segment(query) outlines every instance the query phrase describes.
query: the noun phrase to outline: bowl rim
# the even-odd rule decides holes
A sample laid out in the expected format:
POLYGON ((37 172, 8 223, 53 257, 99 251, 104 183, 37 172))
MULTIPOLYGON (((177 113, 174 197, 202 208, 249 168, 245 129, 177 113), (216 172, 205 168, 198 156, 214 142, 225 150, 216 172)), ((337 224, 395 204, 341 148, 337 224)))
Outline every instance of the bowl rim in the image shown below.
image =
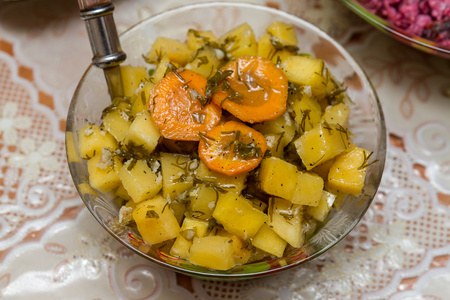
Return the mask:
MULTIPOLYGON (((313 24, 301 18, 283 10, 252 3, 211 1, 213 2, 196 3, 178 6, 158 13, 136 23, 123 32, 119 37, 121 40, 144 23, 160 19, 170 15, 198 8, 205 8, 213 6, 226 7, 239 7, 249 9, 254 9, 270 12, 285 19, 292 20, 312 30, 332 42, 333 46, 337 48, 347 62, 356 70, 360 72, 362 80, 366 82, 370 88, 370 92, 373 96, 379 114, 380 122, 380 145, 378 148, 382 150, 377 164, 377 171, 381 174, 373 186, 375 187, 375 192, 368 200, 364 209, 360 211, 356 219, 339 237, 319 251, 299 261, 292 264, 255 272, 231 274, 227 273, 209 273, 188 269, 165 262, 140 251, 136 248, 130 245, 108 227, 99 217, 94 210, 88 203, 78 185, 75 185, 81 199, 90 212, 103 228, 125 247, 134 253, 153 263, 170 270, 190 276, 210 280, 241 280, 265 276, 281 272, 301 265, 322 255, 341 241, 352 231, 361 220, 369 208, 378 191, 381 182, 386 159, 387 130, 382 106, 375 89, 366 73, 360 65, 346 49, 321 29, 313 24)), ((85 71, 77 85, 69 107, 67 120, 71 119, 70 112, 72 111, 85 78, 91 70, 96 67, 91 63, 85 71)), ((67 157, 72 180, 74 177, 73 170, 70 166, 69 154, 67 150, 67 157)), ((71 126, 70 122, 66 123, 66 150, 67 148, 67 134, 68 130, 71 126)))
POLYGON ((415 35, 411 34, 400 28, 388 22, 388 21, 369 11, 361 4, 354 0, 340 0, 345 5, 357 15, 382 32, 392 36, 397 40, 403 43, 425 52, 446 58, 450 58, 450 48, 443 47, 438 43, 428 39, 415 35))

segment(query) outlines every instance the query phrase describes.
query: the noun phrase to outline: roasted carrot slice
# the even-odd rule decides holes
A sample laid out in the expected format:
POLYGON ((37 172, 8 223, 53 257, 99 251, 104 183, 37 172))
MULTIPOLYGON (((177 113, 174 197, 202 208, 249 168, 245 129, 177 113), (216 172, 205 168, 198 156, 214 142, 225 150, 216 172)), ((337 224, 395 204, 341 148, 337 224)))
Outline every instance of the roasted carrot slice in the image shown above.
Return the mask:
POLYGON ((149 95, 148 104, 153 120, 160 131, 162 136, 169 139, 191 141, 196 141, 200 140, 198 133, 205 133, 218 124, 221 117, 221 108, 213 103, 204 104, 204 99, 207 80, 201 75, 189 70, 172 70, 154 86, 149 95))
POLYGON ((267 149, 266 141, 263 135, 257 131, 240 122, 230 121, 211 129, 207 134, 199 133, 201 139, 199 145, 199 156, 209 169, 217 172, 231 176, 241 174, 252 170, 258 166, 262 159, 267 149))
POLYGON ((221 88, 213 96, 212 101, 238 118, 242 121, 252 123, 275 119, 285 112, 288 92, 288 82, 284 72, 277 68, 271 60, 256 56, 242 56, 224 66, 220 71, 232 73, 221 83, 221 88))

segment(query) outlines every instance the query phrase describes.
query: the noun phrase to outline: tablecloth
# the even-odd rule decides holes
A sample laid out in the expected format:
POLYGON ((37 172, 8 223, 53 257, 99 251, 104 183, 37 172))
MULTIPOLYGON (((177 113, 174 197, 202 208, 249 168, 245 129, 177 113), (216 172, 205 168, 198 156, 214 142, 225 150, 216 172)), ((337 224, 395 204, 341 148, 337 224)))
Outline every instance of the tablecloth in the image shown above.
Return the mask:
MULTIPOLYGON (((388 132, 388 151, 385 171, 380 188, 370 208, 358 226, 340 243, 321 257, 301 267, 260 279, 230 282, 205 281, 177 274, 149 263, 127 249, 107 234, 85 208, 72 183, 67 165, 64 146, 65 121, 69 104, 78 81, 89 64, 92 56, 86 31, 75 0, 30 0, 0 2, 0 299, 281 299, 450 299, 450 61, 424 53, 402 44, 368 25, 335 0, 296 0, 248 1, 284 10, 310 21, 327 32, 344 46, 364 68, 377 91, 385 113, 388 132)), ((138 21, 164 10, 193 1, 116 0, 114 15, 120 33, 138 21)))

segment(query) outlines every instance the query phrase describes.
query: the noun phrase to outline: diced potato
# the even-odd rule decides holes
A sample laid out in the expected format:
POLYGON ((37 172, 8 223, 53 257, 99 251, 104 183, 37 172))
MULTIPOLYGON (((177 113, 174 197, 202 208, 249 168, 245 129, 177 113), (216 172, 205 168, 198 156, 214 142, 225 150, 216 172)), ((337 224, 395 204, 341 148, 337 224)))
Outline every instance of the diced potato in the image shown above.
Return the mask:
POLYGON ((111 149, 112 151, 117 150, 118 144, 113 135, 112 135, 107 131, 93 124, 87 124, 77 131, 79 149, 78 149, 80 157, 86 159, 91 158, 102 151, 102 148, 106 147, 111 149))
POLYGON ((311 206, 307 208, 307 213, 313 217, 315 219, 320 222, 323 222, 327 216, 334 202, 336 197, 333 194, 326 191, 322 191, 322 193, 318 206, 314 207, 311 207, 311 206))
POLYGON ((184 259, 188 259, 189 257, 189 251, 192 244, 192 240, 188 240, 181 235, 179 235, 175 240, 175 241, 170 250, 170 254, 184 259))
POLYGON ((215 50, 209 46, 205 46, 194 52, 194 56, 190 58, 190 59, 186 66, 186 69, 189 69, 201 75, 206 78, 210 78, 211 76, 215 74, 221 62, 217 57, 215 50))
POLYGON ((176 198, 175 200, 171 200, 171 202, 169 206, 173 212, 179 224, 181 224, 184 219, 186 212, 186 203, 182 200, 178 201, 176 198))
POLYGON ((196 178, 202 181, 217 184, 220 188, 239 194, 245 187, 246 174, 242 174, 233 176, 230 176, 209 170, 207 166, 201 161, 196 171, 196 178))
POLYGON ((115 195, 120 198, 125 200, 128 201, 132 200, 130 196, 129 196, 122 183, 120 183, 115 192, 115 195))
POLYGON ((257 42, 253 31, 251 27, 246 23, 244 23, 226 33, 220 37, 219 42, 227 53, 230 56, 235 58, 246 55, 253 56, 257 54, 257 42))
POLYGON ((244 240, 246 240, 254 236, 267 219, 267 215, 252 206, 251 202, 241 196, 229 192, 220 195, 212 216, 229 232, 235 234, 244 240))
POLYGON ((321 119, 330 124, 339 124, 344 127, 348 127, 348 119, 350 111, 349 106, 343 103, 340 103, 333 106, 328 106, 325 111, 321 119))
POLYGON ((160 175, 154 173, 145 160, 130 160, 123 165, 120 170, 119 175, 121 181, 125 189, 134 202, 137 203, 149 199, 153 197, 161 190, 162 186, 162 179, 160 175))
POLYGON ((215 236, 207 236, 200 238, 194 238, 193 242, 190 249, 190 254, 189 259, 191 263, 208 268, 219 270, 227 270, 231 268, 236 264, 234 259, 235 255, 233 250, 232 241, 229 237, 215 236))
POLYGON ((277 51, 272 43, 271 39, 271 35, 269 33, 265 33, 258 39, 258 43, 257 54, 258 56, 270 59, 272 59, 277 51))
POLYGON ((295 124, 291 117, 290 117, 289 113, 286 112, 275 120, 266 121, 258 123, 252 127, 264 135, 272 156, 282 157, 284 153, 284 147, 290 143, 294 137, 295 133, 295 124))
POLYGON ((307 170, 309 170, 333 158, 341 153, 351 146, 350 134, 348 130, 341 126, 335 124, 319 123, 312 129, 305 133, 294 142, 298 154, 302 160, 307 170))
POLYGON ((148 76, 147 71, 145 67, 125 65, 120 65, 122 80, 124 96, 130 98, 134 95, 138 87, 143 80, 148 76))
POLYGON ((150 90, 154 87, 154 83, 150 81, 145 81, 142 86, 141 88, 136 95, 131 98, 131 112, 133 116, 135 116, 140 113, 147 109, 147 106, 149 99, 150 90))
POLYGON ((336 210, 340 210, 344 202, 348 195, 348 194, 341 191, 337 189, 333 188, 329 186, 328 181, 325 185, 325 190, 331 193, 335 196, 335 200, 333 204, 336 210))
POLYGON ((189 194, 190 206, 191 214, 197 218, 205 220, 209 220, 211 217, 215 207, 219 196, 219 192, 212 187, 208 186, 204 184, 198 184, 196 188, 189 194))
POLYGON ((287 244, 287 242, 283 239, 273 230, 266 224, 263 224, 257 233, 252 239, 252 245, 264 251, 274 255, 278 257, 282 257, 287 244))
POLYGON ((294 46, 294 47, 298 46, 298 42, 296 33, 292 24, 285 23, 280 21, 274 21, 272 24, 267 27, 266 31, 279 43, 283 46, 294 46))
POLYGON ((103 148, 101 153, 96 154, 95 156, 88 160, 87 164, 88 168, 89 178, 89 184, 95 189, 103 193, 106 193, 118 187, 120 184, 119 172, 122 166, 121 160, 116 156, 112 156, 110 150, 107 148, 103 148))
POLYGON ((198 31, 193 29, 189 29, 187 33, 187 43, 188 47, 192 50, 196 50, 206 45, 217 44, 218 42, 217 38, 216 37, 212 31, 198 31))
POLYGON ((312 87, 311 88, 312 95, 320 98, 324 96, 327 92, 328 72, 323 61, 320 59, 309 56, 291 56, 282 61, 281 68, 285 73, 288 80, 293 82, 297 84, 304 85, 312 87))
POLYGON ((154 123, 148 111, 145 110, 137 114, 134 120, 131 124, 124 139, 124 144, 126 145, 127 149, 135 153, 140 153, 143 155, 147 155, 153 152, 157 145, 161 136, 159 130, 154 123))
POLYGON ((259 178, 261 189, 268 194, 280 197, 289 200, 293 199, 297 186, 297 178, 299 173, 296 166, 279 158, 273 157, 269 157, 263 159, 260 165, 259 178))
POLYGON ((313 173, 307 172, 302 172, 298 174, 297 180, 296 191, 293 198, 291 200, 292 203, 310 206, 317 206, 319 203, 324 185, 324 180, 318 175, 313 173))
POLYGON ((328 179, 328 174, 331 167, 335 160, 335 158, 331 159, 330 159, 323 163, 317 166, 310 170, 313 173, 315 173, 319 175, 324 181, 325 183, 328 179))
MULTIPOLYGON (((160 62, 158 64, 152 76, 152 82, 156 84, 157 83, 164 77, 167 72, 169 62, 170 64, 171 62, 168 55, 166 55, 162 57, 160 62)), ((151 101, 151 100, 152 99, 148 100, 151 101)))
POLYGON ((304 242, 304 235, 302 227, 302 206, 293 204, 289 201, 279 198, 275 197, 270 199, 269 204, 269 219, 267 223, 279 236, 292 246, 297 248, 302 246, 304 242))
POLYGON ((78 191, 83 195, 89 194, 94 196, 97 197, 99 196, 97 191, 92 188, 88 183, 80 183, 77 188, 78 188, 78 191))
POLYGON ((130 118, 127 113, 123 111, 118 109, 114 109, 105 114, 103 118, 102 126, 109 132, 113 135, 118 142, 122 142, 123 141, 128 130, 131 125, 130 118))
POLYGON ((228 232, 222 228, 222 229, 217 232, 217 236, 222 236, 230 238, 232 241, 233 250, 235 255, 235 264, 244 264, 248 262, 252 254, 251 245, 249 241, 245 242, 240 238, 236 235, 228 232))
POLYGON ((183 221, 180 231, 180 234, 185 238, 189 240, 191 240, 195 237, 204 237, 207 233, 209 226, 209 222, 204 220, 196 219, 190 217, 186 217, 183 221))
POLYGON ((333 188, 349 194, 358 195, 361 193, 364 183, 365 176, 370 157, 370 152, 362 148, 355 146, 337 157, 328 174, 328 185, 333 188))
POLYGON ((192 171, 193 164, 197 164, 197 160, 191 160, 188 156, 176 154, 168 153, 161 153, 161 166, 163 181, 163 197, 165 198, 169 197, 173 199, 193 186, 193 181, 194 177, 188 172, 192 171))
POLYGON ((140 234, 145 243, 151 245, 163 242, 177 237, 180 229, 180 227, 173 213, 168 206, 168 201, 160 196, 156 196, 155 198, 147 200, 138 204, 133 212, 133 216, 140 234))
POLYGON ((149 62, 156 63, 160 61, 166 54, 169 60, 177 63, 184 66, 187 62, 191 53, 191 49, 184 43, 174 39, 163 37, 158 37, 152 45, 151 49, 147 55, 147 59, 149 62))
POLYGON ((66 131, 65 138, 67 155, 68 161, 69 163, 76 162, 78 162, 77 163, 81 161, 79 156, 77 153, 77 147, 75 146, 73 132, 69 131, 66 131))
POLYGON ((322 112, 320 105, 314 98, 304 94, 300 100, 295 101, 292 107, 294 111, 295 115, 295 121, 297 125, 297 130, 300 135, 316 126, 321 120, 322 112))

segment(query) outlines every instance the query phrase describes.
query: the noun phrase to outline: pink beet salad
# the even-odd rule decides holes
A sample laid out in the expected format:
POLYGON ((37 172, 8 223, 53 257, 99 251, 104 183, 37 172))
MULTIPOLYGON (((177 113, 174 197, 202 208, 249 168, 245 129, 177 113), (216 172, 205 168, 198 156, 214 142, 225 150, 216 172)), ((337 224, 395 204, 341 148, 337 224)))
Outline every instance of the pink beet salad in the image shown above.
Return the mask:
POLYGON ((385 19, 391 24, 405 31, 410 34, 419 36, 438 43, 450 49, 450 0, 358 0, 367 10, 385 19))

